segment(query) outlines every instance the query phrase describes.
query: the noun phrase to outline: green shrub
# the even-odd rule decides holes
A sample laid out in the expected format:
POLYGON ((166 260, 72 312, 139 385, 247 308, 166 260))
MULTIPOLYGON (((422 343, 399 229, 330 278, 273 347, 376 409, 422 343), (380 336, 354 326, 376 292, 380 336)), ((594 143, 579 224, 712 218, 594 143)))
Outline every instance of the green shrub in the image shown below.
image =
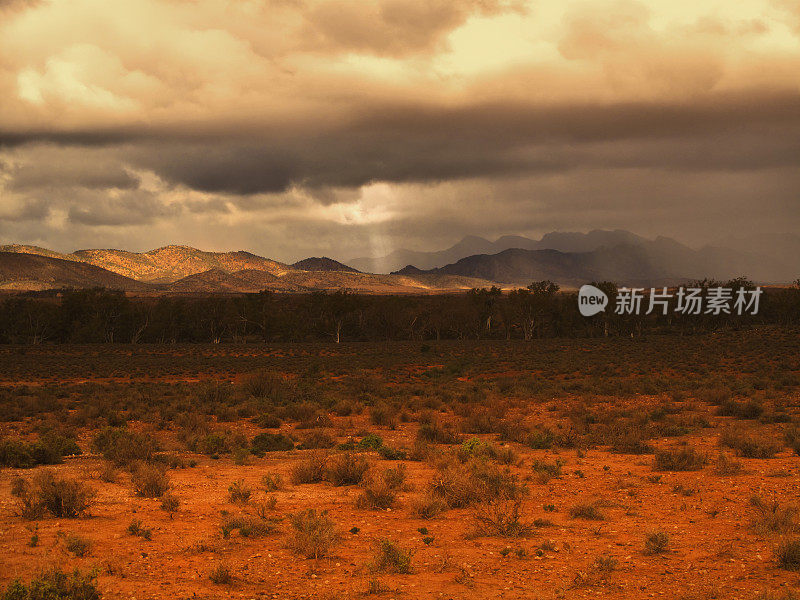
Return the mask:
POLYGON ((0 600, 100 600, 101 595, 95 584, 96 577, 94 573, 84 574, 77 569, 71 574, 67 574, 57 569, 52 569, 43 572, 36 578, 26 585, 19 579, 15 580, 8 586, 0 597, 0 600))

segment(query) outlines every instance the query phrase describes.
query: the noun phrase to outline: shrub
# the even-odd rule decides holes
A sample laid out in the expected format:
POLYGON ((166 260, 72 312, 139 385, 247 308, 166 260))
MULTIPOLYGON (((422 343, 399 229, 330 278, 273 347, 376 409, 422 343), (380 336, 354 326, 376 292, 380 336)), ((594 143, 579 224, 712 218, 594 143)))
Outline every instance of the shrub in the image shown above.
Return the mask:
POLYGON ((669 536, 666 532, 660 531, 655 531, 647 534, 645 538, 644 549, 645 554, 650 555, 663 553, 667 550, 669 543, 669 536))
POLYGON ((789 428, 784 432, 784 436, 786 444, 789 447, 797 454, 800 455, 800 428, 795 426, 796 427, 789 428))
POLYGON ((291 474, 292 483, 296 484, 315 483, 323 481, 326 477, 328 456, 326 452, 320 451, 316 451, 311 453, 308 457, 293 467, 291 474))
POLYGON ((531 466, 534 472, 537 473, 538 479, 540 483, 547 483, 552 478, 561 478, 563 461, 558 460, 551 462, 542 461, 535 458, 532 462, 531 466))
POLYGON ((237 530, 242 537, 249 538, 263 537, 272 533, 275 529, 273 523, 266 519, 249 515, 229 516, 224 517, 221 527, 221 532, 224 538, 229 537, 230 533, 237 530))
POLYGON ((259 400, 265 400, 272 404, 276 404, 282 402, 287 395, 288 385, 280 374, 272 371, 262 371, 249 376, 242 382, 242 388, 245 393, 259 400))
POLYGON ((252 495, 252 490, 248 487, 246 485, 243 480, 237 480, 228 486, 228 498, 231 503, 247 503, 252 495))
POLYGON ((425 423, 420 425, 417 435, 420 440, 442 444, 457 444, 461 443, 461 435, 451 426, 446 426, 442 425, 436 421, 432 421, 429 423, 425 423))
POLYGON ((39 440, 33 443, 28 443, 21 440, 10 440, 0 438, 0 466, 16 468, 31 468, 37 465, 50 465, 62 463, 63 456, 81 454, 81 450, 73 438, 61 435, 53 432, 49 432, 40 436, 39 440))
POLYGON ((397 423, 397 411, 384 402, 379 402, 370 408, 370 419, 373 425, 381 426, 396 427, 397 423))
POLYGON ((95 435, 91 443, 92 450, 101 454, 107 459, 120 466, 130 464, 136 461, 146 461, 151 460, 158 447, 154 439, 150 435, 133 432, 125 428, 111 427, 105 427, 95 435))
POLYGON ((40 518, 46 511, 57 518, 79 518, 91 505, 95 495, 94 491, 83 483, 77 480, 57 477, 52 471, 44 471, 34 476, 32 486, 26 482, 22 485, 18 498, 22 516, 29 519, 40 518))
POLYGON ((722 476, 728 476, 737 475, 743 472, 744 468, 741 462, 736 460, 724 453, 720 453, 715 464, 715 474, 722 476))
POLYGON ((178 497, 174 495, 169 493, 162 494, 161 505, 161 509, 169 513, 173 513, 177 511, 180 505, 180 501, 178 497))
POLYGON ((548 449, 553 446, 555 439, 554 433, 548 429, 544 428, 536 428, 528 433, 525 439, 524 443, 532 449, 548 449))
POLYGON ((385 483, 392 489, 400 489, 405 482, 406 478, 406 466, 400 463, 397 467, 389 468, 384 471, 382 476, 385 483))
POLYGON ((157 465, 139 462, 135 465, 132 474, 132 481, 134 493, 138 496, 148 498, 161 498, 170 488, 170 482, 165 470, 157 465))
POLYGON ((327 480, 335 486, 358 485, 363 479, 365 474, 370 467, 369 463, 363 456, 357 455, 351 452, 347 452, 334 457, 329 461, 327 469, 327 480))
POLYGON ((732 428, 723 432, 720 436, 720 444, 731 448, 735 450, 739 456, 750 458, 772 458, 777 453, 783 449, 782 445, 771 437, 761 436, 739 429, 732 428))
POLYGON ((358 447, 369 450, 377 450, 383 446, 383 439, 379 435, 372 433, 367 433, 358 443, 358 447))
POLYGON ((497 497, 476 505, 473 516, 477 526, 477 532, 484 535, 494 535, 504 537, 519 537, 528 535, 533 530, 531 525, 522 521, 523 511, 523 498, 501 495, 497 497))
POLYGON ((253 438, 251 445, 251 451, 255 456, 263 457, 265 453, 275 451, 281 451, 292 450, 294 447, 294 442, 288 437, 282 434, 277 434, 265 432, 257 435, 253 438))
POLYGON ((318 513, 313 509, 307 509, 296 514, 291 517, 292 534, 289 540, 289 546, 296 553, 315 559, 324 557, 339 538, 334 522, 327 516, 327 512, 318 513))
POLYGON ((141 520, 135 519, 131 521, 126 530, 129 535, 140 537, 146 540, 150 540, 152 537, 152 529, 143 527, 141 520))
POLYGON ((360 496, 356 499, 356 506, 360 508, 383 509, 391 508, 394 504, 396 497, 396 491, 388 485, 384 478, 373 478, 363 483, 363 491, 360 496))
POLYGON ((279 490, 283 488, 283 480, 280 474, 274 473, 276 474, 267 474, 262 476, 261 483, 265 490, 269 492, 273 492, 279 490))
POLYGON ((221 585, 230 584, 233 580, 233 576, 230 569, 225 564, 220 563, 212 569, 212 570, 209 574, 209 578, 214 584, 221 585))
POLYGON ((337 443, 333 437, 323 430, 313 430, 305 437, 299 447, 302 449, 326 449, 331 448, 337 443))
POLYGON ((756 509, 756 516, 753 521, 753 526, 756 531, 760 533, 774 532, 785 533, 790 533, 796 531, 800 526, 798 519, 800 515, 800 511, 796 505, 782 505, 777 502, 765 502, 755 495, 750 502, 752 506, 756 509))
POLYGON ((412 505, 412 514, 419 518, 426 519, 434 518, 449 508, 445 501, 432 493, 428 492, 421 497, 415 500, 412 505))
POLYGON ((781 568, 794 571, 800 571, 800 538, 786 539, 779 546, 777 552, 778 563, 781 568))
POLYGON ((596 504, 583 503, 573 506, 569 511, 569 513, 572 518, 579 518, 589 520, 604 520, 605 516, 601 513, 596 504))
POLYGON ((612 556, 607 555, 603 555, 597 557, 595 561, 595 567, 598 571, 606 573, 613 572, 617 567, 619 563, 618 559, 612 556))
POLYGON ((395 542, 385 539, 383 539, 378 542, 373 560, 371 566, 376 571, 403 574, 411 573, 411 561, 413 554, 410 550, 404 550, 395 542))
POLYGON ((707 458, 690 447, 671 450, 660 450, 656 451, 654 461, 654 469, 660 471, 694 471, 702 469, 707 462, 707 458))
POLYGON ((100 600, 101 595, 95 584, 95 574, 83 574, 77 569, 71 574, 67 574, 57 569, 52 569, 43 572, 27 585, 18 579, 9 584, 0 598, 4 600, 100 600))
POLYGON ((92 542, 86 538, 76 534, 70 534, 66 537, 65 544, 68 551, 78 557, 83 557, 87 555, 91 549, 92 545, 92 542))
POLYGON ((279 418, 272 414, 266 413, 253 418, 253 422, 260 427, 270 429, 275 428, 279 428, 283 422, 279 418))

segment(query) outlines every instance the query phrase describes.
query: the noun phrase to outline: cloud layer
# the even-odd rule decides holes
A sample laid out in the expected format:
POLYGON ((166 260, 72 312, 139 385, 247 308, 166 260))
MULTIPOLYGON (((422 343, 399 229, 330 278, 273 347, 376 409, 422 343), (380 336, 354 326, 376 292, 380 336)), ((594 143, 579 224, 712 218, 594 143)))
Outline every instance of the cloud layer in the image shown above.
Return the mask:
POLYGON ((494 0, 77 0, 5 1, 0 7, 0 234, 7 241, 38 243, 65 250, 102 245, 139 249, 174 242, 219 248, 243 247, 286 260, 324 252, 340 258, 391 251, 395 247, 438 248, 465 234, 541 233, 553 229, 627 227, 643 233, 672 235, 696 245, 753 227, 764 232, 800 229, 797 201, 800 135, 800 6, 787 0, 749 0, 742 2, 577 2, 494 0))

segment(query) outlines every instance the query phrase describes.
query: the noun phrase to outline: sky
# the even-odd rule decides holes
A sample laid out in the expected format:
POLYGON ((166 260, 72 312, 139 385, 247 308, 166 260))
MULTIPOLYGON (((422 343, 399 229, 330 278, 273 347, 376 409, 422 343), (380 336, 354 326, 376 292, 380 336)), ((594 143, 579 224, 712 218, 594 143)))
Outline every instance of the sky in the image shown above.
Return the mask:
POLYGON ((141 251, 173 243, 213 250, 245 249, 283 261, 325 255, 344 260, 361 256, 381 256, 399 248, 436 251, 465 236, 540 235, 546 232, 622 228, 647 236, 666 235, 697 247, 731 236, 800 231, 800 0, 530 0, 34 0, 0 0, 0 243, 31 243, 62 251, 109 247, 141 251))

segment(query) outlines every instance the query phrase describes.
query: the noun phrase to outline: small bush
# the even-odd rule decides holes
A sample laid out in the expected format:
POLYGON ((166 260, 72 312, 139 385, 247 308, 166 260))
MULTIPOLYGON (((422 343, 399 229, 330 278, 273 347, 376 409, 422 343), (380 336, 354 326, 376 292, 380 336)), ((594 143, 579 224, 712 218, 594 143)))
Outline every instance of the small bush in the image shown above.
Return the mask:
POLYGON ((4 600, 101 600, 101 595, 95 584, 95 574, 84 574, 77 569, 71 574, 64 573, 57 569, 51 569, 43 572, 27 585, 18 579, 9 584, 0 598, 4 600))
POLYGON ((440 424, 436 420, 429 423, 421 424, 417 434, 418 439, 429 442, 443 444, 460 444, 462 439, 460 434, 456 431, 454 427, 440 424))
POLYGON ((316 559, 324 557, 339 538, 334 522, 327 516, 327 512, 318 513, 313 509, 307 509, 296 514, 291 517, 292 534, 289 540, 289 546, 295 553, 316 559))
POLYGON ((266 491, 271 492, 277 491, 283 488, 283 479, 280 474, 274 473, 276 474, 267 474, 262 477, 261 482, 262 485, 266 491))
POLYGON ((655 531, 647 534, 645 538, 644 549, 645 554, 650 555, 658 554, 666 552, 669 544, 669 536, 666 532, 660 531, 655 531))
POLYGON ((415 500, 412 505, 412 514, 418 518, 427 519, 434 518, 449 508, 446 502, 437 496, 428 492, 421 497, 415 500))
POLYGON ((161 498, 170 488, 170 484, 169 479, 164 469, 158 465, 145 463, 141 463, 136 464, 132 472, 132 481, 134 493, 138 496, 148 498, 161 498))
POLYGON ((800 538, 786 539, 778 546, 777 555, 778 563, 781 568, 794 571, 800 571, 800 538))
POLYGON ((654 461, 654 469, 660 471, 692 471, 701 470, 707 462, 707 458, 690 447, 671 450, 660 450, 656 451, 654 461))
POLYGON ((151 436, 134 432, 125 428, 111 427, 106 427, 95 435, 91 443, 92 450, 101 454, 107 459, 119 466, 128 465, 136 461, 147 461, 152 459, 154 454, 158 449, 158 445, 151 436))
POLYGON ((140 537, 146 540, 150 540, 152 537, 152 529, 143 527, 141 520, 135 519, 131 521, 126 530, 129 535, 140 537))
POLYGON ((794 505, 782 505, 777 502, 765 502, 757 496, 754 496, 749 503, 756 509, 756 515, 753 521, 753 526, 756 531, 760 533, 790 533, 800 529, 800 522, 798 518, 800 515, 800 509, 794 505))
POLYGON ((539 483, 547 483, 550 479, 562 477, 562 461, 558 460, 551 462, 542 461, 537 459, 533 459, 531 467, 538 477, 539 483))
POLYGON ((477 534, 507 537, 518 537, 530 535, 532 528, 532 524, 523 522, 523 503, 522 498, 503 495, 476 505, 473 516, 477 526, 477 534))
POLYGON ((404 550, 395 542, 385 539, 383 539, 378 542, 373 560, 371 566, 373 570, 383 572, 403 574, 411 573, 411 561, 413 554, 410 550, 404 550))
POLYGON ((228 498, 231 503, 247 503, 250 499, 253 491, 248 487, 246 485, 243 480, 237 480, 228 486, 228 498))
POLYGON ((748 432, 740 429, 729 429, 720 434, 720 444, 731 448, 735 450, 739 456, 750 458, 760 458, 764 459, 771 458, 783 449, 783 445, 770 437, 748 432))
POLYGON ((325 449, 332 448, 336 443, 335 439, 326 432, 322 430, 313 430, 305 437, 299 447, 302 449, 325 449))
POLYGON ((226 565, 219 563, 209 574, 209 578, 214 584, 221 585, 230 584, 233 580, 233 576, 231 570, 226 565))
POLYGON ((327 480, 335 486, 358 485, 363 479, 365 474, 370 466, 368 461, 363 456, 357 455, 351 452, 347 452, 334 457, 329 461, 327 469, 327 480))
POLYGON ((229 516, 223 519, 221 527, 221 532, 224 538, 228 538, 233 531, 238 531, 241 536, 247 538, 252 538, 263 537, 272 533, 275 529, 274 524, 268 520, 261 517, 256 517, 248 515, 229 516))
POLYGON ((265 432, 259 434, 254 437, 251 443, 251 451, 255 456, 263 457, 267 452, 292 450, 294 447, 294 442, 288 437, 282 434, 277 434, 265 432))
POLYGON ((796 454, 800 455, 800 427, 794 427, 788 428, 784 433, 785 442, 787 446, 793 450, 796 454))
POLYGON ((394 504, 396 497, 396 490, 389 486, 383 478, 379 478, 373 477, 362 484, 363 490, 361 494, 356 500, 356 506, 360 508, 381 509, 391 508, 394 504))
POLYGON ((744 470, 743 464, 741 462, 734 459, 723 453, 720 453, 715 464, 715 473, 720 476, 729 476, 741 474, 744 470))
POLYGON ((90 551, 93 543, 88 539, 76 534, 69 534, 65 540, 65 545, 68 551, 78 557, 85 557, 90 551))
POLYGON ((177 511, 180 505, 180 501, 178 497, 174 495, 169 493, 165 493, 162 497, 161 502, 161 509, 171 514, 177 511))
POLYGON ((328 457, 327 453, 322 451, 316 451, 311 453, 308 457, 293 467, 291 474, 291 479, 293 484, 298 484, 317 483, 323 481, 327 475, 328 467, 327 468, 328 457))
POLYGON ((94 490, 77 480, 57 477, 52 471, 44 471, 34 476, 32 485, 25 482, 18 497, 22 516, 29 519, 36 519, 41 517, 45 512, 49 512, 52 516, 62 518, 77 518, 83 515, 92 504, 95 494, 94 490))
POLYGON ((572 518, 579 518, 589 520, 604 520, 605 516, 603 515, 595 504, 582 503, 574 506, 569 510, 569 513, 572 518))

